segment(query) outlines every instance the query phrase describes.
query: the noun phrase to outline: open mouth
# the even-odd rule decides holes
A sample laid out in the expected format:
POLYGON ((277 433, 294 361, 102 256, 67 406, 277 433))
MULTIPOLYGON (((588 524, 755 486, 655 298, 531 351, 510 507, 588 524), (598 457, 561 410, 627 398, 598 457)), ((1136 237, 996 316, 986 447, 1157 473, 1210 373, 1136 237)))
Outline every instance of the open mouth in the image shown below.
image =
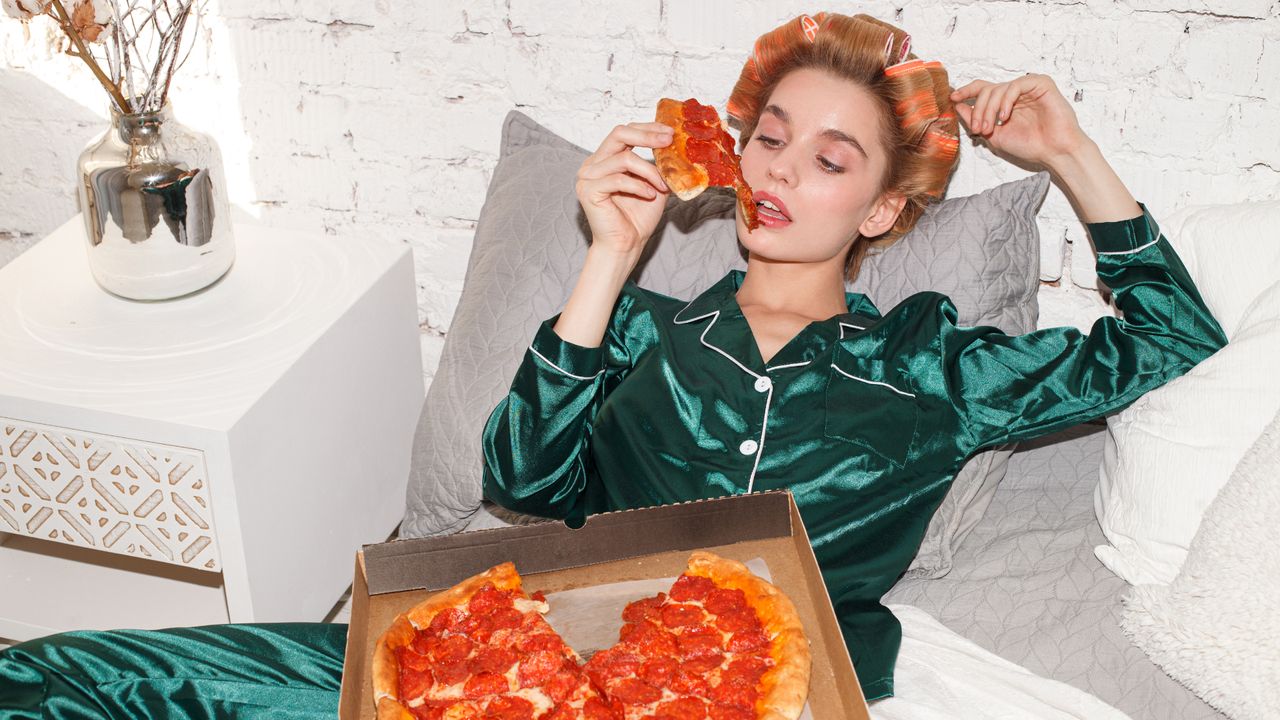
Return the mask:
POLYGON ((757 214, 761 222, 771 227, 776 227, 783 224, 789 224, 792 220, 783 202, 778 198, 767 192, 755 193, 755 200, 757 207, 757 214))

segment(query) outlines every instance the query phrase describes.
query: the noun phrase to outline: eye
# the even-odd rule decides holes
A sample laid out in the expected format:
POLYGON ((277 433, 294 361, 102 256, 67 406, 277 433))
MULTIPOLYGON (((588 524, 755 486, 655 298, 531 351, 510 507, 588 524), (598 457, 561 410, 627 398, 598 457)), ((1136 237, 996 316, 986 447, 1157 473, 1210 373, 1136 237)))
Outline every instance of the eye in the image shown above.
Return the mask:
POLYGON ((777 139, 762 135, 758 135, 756 139, 767 147, 779 147, 783 144, 777 139))
POLYGON ((841 167, 832 163, 822 156, 817 156, 817 159, 824 172, 827 172, 831 174, 839 174, 844 172, 844 168, 841 167))

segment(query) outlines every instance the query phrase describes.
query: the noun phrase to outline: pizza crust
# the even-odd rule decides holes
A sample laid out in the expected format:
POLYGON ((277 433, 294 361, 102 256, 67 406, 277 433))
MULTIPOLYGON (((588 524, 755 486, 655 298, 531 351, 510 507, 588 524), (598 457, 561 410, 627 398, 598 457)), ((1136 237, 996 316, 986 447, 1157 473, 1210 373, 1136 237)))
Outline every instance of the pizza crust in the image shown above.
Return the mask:
POLYGON ((812 661, 810 648, 797 612, 791 600, 773 585, 751 572, 744 564, 703 551, 696 551, 690 557, 687 568, 689 574, 707 577, 720 587, 742 590, 749 604, 756 612, 770 640, 770 654, 776 664, 763 676, 756 708, 758 720, 796 720, 802 712, 808 692, 812 661))
POLYGON ((389 628, 379 639, 375 647, 372 665, 373 688, 378 720, 399 720, 413 717, 399 700, 399 659, 396 651, 412 643, 418 629, 426 627, 439 612, 448 608, 465 606, 473 595, 487 583, 491 583, 499 590, 521 590, 521 579, 512 563, 507 562, 466 579, 454 586, 433 595, 396 617, 389 628))
POLYGON ((686 143, 690 136, 684 128, 682 103, 664 97, 658 103, 656 121, 672 127, 674 131, 672 143, 664 148, 654 148, 655 163, 668 187, 681 199, 687 201, 696 197, 709 187, 709 176, 703 168, 686 160, 686 143))

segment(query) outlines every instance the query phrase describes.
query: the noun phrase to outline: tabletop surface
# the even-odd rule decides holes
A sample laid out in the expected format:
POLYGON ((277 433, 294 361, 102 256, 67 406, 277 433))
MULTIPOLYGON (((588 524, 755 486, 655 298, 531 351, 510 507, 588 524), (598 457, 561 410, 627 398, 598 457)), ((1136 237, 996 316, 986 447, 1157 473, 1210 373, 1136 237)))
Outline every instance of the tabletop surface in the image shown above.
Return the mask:
POLYGON ((17 400, 62 404, 124 415, 220 429, 230 427, 336 320, 410 250, 405 246, 376 239, 339 238, 249 224, 235 225, 237 260, 229 272, 215 284, 192 295, 167 301, 141 302, 116 297, 98 286, 89 270, 82 220, 76 216, 0 270, 0 415, 17 400))

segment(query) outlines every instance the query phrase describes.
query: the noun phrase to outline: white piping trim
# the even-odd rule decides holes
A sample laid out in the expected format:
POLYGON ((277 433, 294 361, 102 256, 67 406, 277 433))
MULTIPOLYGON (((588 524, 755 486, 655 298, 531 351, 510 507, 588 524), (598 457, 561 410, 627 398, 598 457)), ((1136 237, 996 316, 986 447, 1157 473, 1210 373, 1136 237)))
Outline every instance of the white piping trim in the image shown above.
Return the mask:
POLYGON ((755 460, 748 482, 747 494, 753 492, 754 480, 763 451, 767 432, 768 413, 773 392, 772 384, 767 393, 761 432, 755 460))
MULTIPOLYGON (((675 324, 686 324, 709 317, 713 318, 700 335, 699 340, 702 345, 715 351, 731 361, 746 373, 757 379, 764 376, 755 373, 747 368, 731 355, 717 346, 711 344, 704 339, 706 335, 718 320, 720 313, 719 309, 700 316, 684 320, 674 319, 675 324)), ((752 493, 754 485, 754 480, 763 451, 767 432, 768 414, 774 387, 771 385, 766 396, 766 402, 762 422, 762 428, 759 438, 754 464, 748 480, 747 494, 752 493)), ((693 304, 693 300, 674 316, 676 318, 693 304)))
POLYGON ((839 335, 840 339, 844 339, 844 329, 847 327, 856 330, 865 330, 866 327, 838 321, 839 331, 839 335))
POLYGON ((746 373, 757 379, 762 376, 750 370, 743 365, 735 358, 731 355, 717 346, 710 344, 705 340, 705 336, 714 326, 721 311, 717 310, 702 316, 684 321, 674 321, 678 324, 683 324, 705 318, 710 316, 712 319, 699 337, 700 343, 726 357, 746 373))
POLYGON ((579 380, 593 380, 605 372, 602 370, 592 376, 581 376, 570 373, 557 365, 541 354, 531 345, 528 350, 548 365, 563 374, 571 378, 579 380))
POLYGON ((844 376, 857 381, 872 385, 876 385, 885 387, 900 395, 908 397, 915 398, 915 394, 900 390, 886 383, 869 380, 851 375, 843 370, 833 363, 831 367, 844 376))
POLYGON ((1119 251, 1097 251, 1097 255, 1126 255, 1136 253, 1158 243, 1161 237, 1157 237, 1156 239, 1131 250, 1119 251))
POLYGON ((812 363, 812 360, 802 362, 786 364, 768 367, 766 367, 766 371, 771 371, 779 369, 802 366, 804 366, 812 363))

